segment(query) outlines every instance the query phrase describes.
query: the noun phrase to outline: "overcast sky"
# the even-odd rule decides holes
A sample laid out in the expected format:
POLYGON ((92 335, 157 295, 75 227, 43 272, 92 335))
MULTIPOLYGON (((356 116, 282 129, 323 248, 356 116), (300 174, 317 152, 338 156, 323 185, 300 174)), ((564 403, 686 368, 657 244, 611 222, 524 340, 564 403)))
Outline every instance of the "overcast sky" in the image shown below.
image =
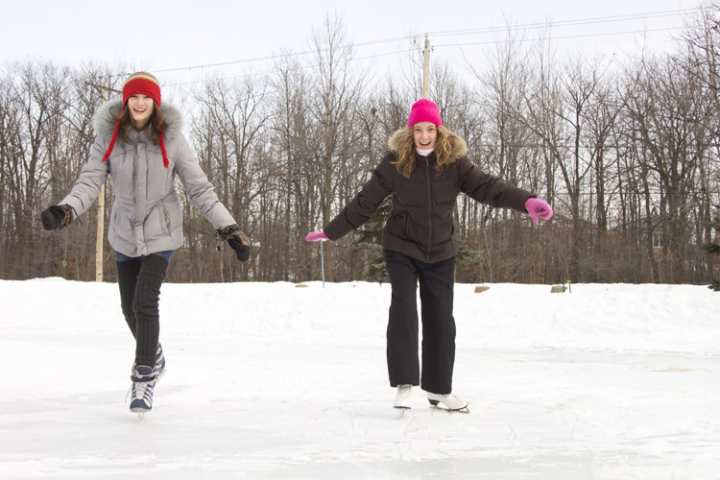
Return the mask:
MULTIPOLYGON (((162 0, 86 1, 77 0, 57 1, 21 0, 3 3, 0 9, 0 66, 16 61, 47 60, 64 65, 78 65, 89 62, 126 66, 131 70, 142 69, 154 72, 165 82, 210 75, 228 76, 267 70, 273 63, 265 61, 241 62, 230 65, 162 72, 166 69, 244 60, 276 54, 288 50, 298 52, 310 49, 313 32, 319 30, 327 13, 339 15, 345 23, 347 39, 356 44, 380 40, 389 41, 356 47, 354 55, 370 69, 406 59, 408 54, 398 53, 413 47, 407 36, 430 32, 434 47, 433 60, 452 64, 480 61, 507 36, 502 32, 487 32, 491 27, 505 27, 508 23, 524 25, 552 21, 556 47, 561 54, 620 57, 636 54, 639 50, 669 51, 688 19, 687 11, 703 4, 696 0, 605 0, 592 2, 576 0, 504 0, 495 2, 438 0, 433 1, 357 0, 352 2, 311 0, 297 1, 162 0), (565 20, 584 20, 580 25, 562 25, 565 20)), ((531 42, 540 32, 530 29, 526 34, 531 42)))

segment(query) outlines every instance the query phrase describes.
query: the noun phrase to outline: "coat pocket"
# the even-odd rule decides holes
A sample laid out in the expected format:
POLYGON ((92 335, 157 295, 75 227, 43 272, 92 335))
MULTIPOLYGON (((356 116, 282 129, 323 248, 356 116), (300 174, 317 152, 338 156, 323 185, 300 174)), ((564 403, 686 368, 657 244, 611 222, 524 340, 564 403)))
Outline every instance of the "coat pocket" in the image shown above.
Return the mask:
POLYGON ((183 214, 182 207, 178 199, 175 195, 170 195, 164 199, 162 203, 163 205, 164 213, 166 217, 166 224, 170 235, 172 236, 175 231, 179 229, 181 230, 183 225, 183 214))
POLYGON ((161 203, 157 203, 152 207, 143 224, 144 236, 146 242, 168 236, 168 233, 163 207, 161 203))
POLYGON ((171 218, 167 208, 163 202, 162 204, 161 203, 162 207, 163 218, 165 227, 165 232, 169 235, 172 231, 172 227, 171 218))
POLYGON ((127 212, 122 205, 113 204, 108 234, 108 239, 119 239, 128 244, 134 245, 135 241, 135 237, 131 221, 127 214, 127 212))

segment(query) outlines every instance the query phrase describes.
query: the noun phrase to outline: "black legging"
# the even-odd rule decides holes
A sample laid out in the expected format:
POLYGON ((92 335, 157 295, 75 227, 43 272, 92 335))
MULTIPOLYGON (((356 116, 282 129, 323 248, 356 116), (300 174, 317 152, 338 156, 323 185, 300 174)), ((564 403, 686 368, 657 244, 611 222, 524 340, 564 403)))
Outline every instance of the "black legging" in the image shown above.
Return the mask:
POLYGON ((154 366, 159 334, 159 310, 158 305, 161 286, 169 263, 162 255, 152 254, 147 256, 127 259, 117 262, 118 276, 122 310, 128 325, 136 341, 135 365, 154 366))

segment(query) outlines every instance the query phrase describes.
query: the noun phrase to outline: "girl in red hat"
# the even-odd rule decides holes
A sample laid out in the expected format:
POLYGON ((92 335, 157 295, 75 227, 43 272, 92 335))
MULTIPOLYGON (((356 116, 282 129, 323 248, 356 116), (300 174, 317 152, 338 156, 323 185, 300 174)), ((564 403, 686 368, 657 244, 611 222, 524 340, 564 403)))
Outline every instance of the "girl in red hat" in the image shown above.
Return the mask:
POLYGON ((122 312, 137 343, 131 375, 132 384, 130 410, 142 413, 151 410, 155 385, 165 369, 165 357, 159 341, 159 293, 173 251, 183 245, 182 209, 174 186, 176 176, 180 178, 189 200, 217 230, 219 237, 228 242, 240 260, 245 261, 249 256, 249 242, 227 209, 219 200, 183 135, 180 111, 162 102, 161 90, 156 77, 143 71, 129 75, 122 88, 122 99, 112 100, 100 107, 93 119, 96 138, 88 160, 68 195, 59 202, 40 213, 45 230, 60 229, 68 225, 92 205, 109 174, 112 182, 113 200, 107 239, 115 251, 122 312))
POLYGON ((350 203, 322 230, 308 233, 307 241, 336 240, 365 223, 388 195, 392 195, 392 211, 384 229, 383 242, 385 261, 391 284, 392 292, 387 331, 387 357, 390 386, 396 387, 395 408, 410 408, 411 388, 420 384, 431 404, 450 410, 467 411, 468 402, 452 390, 452 378, 455 353, 455 324, 453 316, 453 292, 456 248, 453 217, 457 195, 462 192, 480 202, 529 214, 533 222, 550 219, 553 214, 552 208, 543 200, 521 189, 508 185, 498 178, 482 172, 467 156, 465 141, 444 126, 437 105, 429 99, 420 99, 412 106, 406 127, 395 132, 388 141, 390 150, 373 172, 372 177, 350 203), (416 302, 416 291, 419 280, 422 309, 422 374, 418 363, 418 318, 416 302))

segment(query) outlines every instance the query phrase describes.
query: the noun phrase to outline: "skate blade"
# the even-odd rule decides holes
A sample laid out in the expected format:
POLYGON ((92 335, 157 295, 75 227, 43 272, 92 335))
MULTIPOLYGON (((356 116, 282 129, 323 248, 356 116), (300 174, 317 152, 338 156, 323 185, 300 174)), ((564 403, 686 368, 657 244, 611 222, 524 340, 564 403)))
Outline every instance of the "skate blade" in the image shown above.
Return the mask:
POLYGON ((136 414, 141 421, 143 419, 145 414, 151 411, 152 410, 140 408, 131 408, 130 411, 136 414))
POLYGON ((396 406, 394 405, 393 407, 395 411, 399 413, 399 417, 397 418, 403 418, 407 415, 411 415, 412 410, 410 406, 396 406))
POLYGON ((451 409, 441 405, 438 401, 433 400, 429 400, 432 409, 444 411, 450 413, 458 413, 469 414, 470 412, 469 408, 469 404, 457 409, 451 409))
POLYGON ((469 408, 468 407, 464 407, 459 409, 450 409, 443 407, 437 406, 433 406, 432 409, 437 410, 443 411, 449 413, 456 413, 469 414, 470 412, 469 408))

